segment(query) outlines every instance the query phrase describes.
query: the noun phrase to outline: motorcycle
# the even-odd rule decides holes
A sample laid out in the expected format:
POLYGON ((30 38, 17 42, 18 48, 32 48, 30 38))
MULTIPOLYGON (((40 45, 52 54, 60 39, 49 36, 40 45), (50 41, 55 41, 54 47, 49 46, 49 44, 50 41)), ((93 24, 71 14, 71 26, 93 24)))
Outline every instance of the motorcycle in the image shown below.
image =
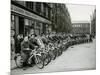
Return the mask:
POLYGON ((16 57, 15 62, 17 67, 21 68, 27 65, 31 65, 35 63, 32 62, 35 62, 36 66, 41 69, 44 67, 44 62, 43 61, 41 51, 40 53, 37 49, 39 48, 35 48, 34 50, 28 49, 23 50, 20 55, 19 53, 16 57))

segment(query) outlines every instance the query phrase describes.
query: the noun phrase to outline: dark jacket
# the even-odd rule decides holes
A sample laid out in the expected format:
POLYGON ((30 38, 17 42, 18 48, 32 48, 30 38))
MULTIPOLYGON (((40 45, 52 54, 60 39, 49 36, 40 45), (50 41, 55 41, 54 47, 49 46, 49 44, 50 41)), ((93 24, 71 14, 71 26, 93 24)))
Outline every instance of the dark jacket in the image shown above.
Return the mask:
POLYGON ((33 49, 36 47, 34 46, 40 46, 37 44, 37 40, 33 38, 30 38, 29 41, 30 42, 29 45, 30 48, 33 49))
POLYGON ((27 41, 23 41, 21 44, 21 50, 23 50, 27 48, 29 48, 29 41, 25 42, 27 41))
POLYGON ((21 45, 22 39, 18 39, 20 40, 16 39, 15 42, 15 53, 20 53, 21 49, 21 45))

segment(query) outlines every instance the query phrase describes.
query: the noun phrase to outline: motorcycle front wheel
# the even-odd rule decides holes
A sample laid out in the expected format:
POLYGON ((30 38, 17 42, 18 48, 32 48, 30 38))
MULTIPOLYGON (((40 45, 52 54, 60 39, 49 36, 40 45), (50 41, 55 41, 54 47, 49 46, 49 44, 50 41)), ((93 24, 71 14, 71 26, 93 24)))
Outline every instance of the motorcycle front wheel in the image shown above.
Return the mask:
POLYGON ((38 54, 35 59, 36 66, 40 69, 42 69, 44 67, 44 63, 40 55, 39 57, 38 54))
POLYGON ((48 64, 51 60, 51 58, 49 54, 47 54, 46 58, 44 60, 44 66, 48 65, 48 64))
POLYGON ((50 52, 49 50, 49 54, 51 58, 51 60, 54 60, 56 57, 56 55, 52 49, 50 52))

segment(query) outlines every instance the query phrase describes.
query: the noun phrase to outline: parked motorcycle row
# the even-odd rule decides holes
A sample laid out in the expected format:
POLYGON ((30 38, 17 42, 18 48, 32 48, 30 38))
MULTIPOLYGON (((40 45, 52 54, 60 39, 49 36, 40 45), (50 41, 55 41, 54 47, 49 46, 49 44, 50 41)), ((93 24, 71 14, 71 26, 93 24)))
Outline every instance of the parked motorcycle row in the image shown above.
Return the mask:
POLYGON ((80 34, 82 35, 56 35, 46 36, 40 37, 36 39, 37 41, 38 43, 39 41, 40 47, 36 46, 34 50, 30 49, 29 48, 21 52, 21 54, 18 54, 16 60, 15 60, 17 67, 21 67, 20 68, 24 67, 24 65, 23 67, 24 63, 28 63, 27 64, 32 66, 32 65, 36 64, 36 66, 40 69, 41 69, 47 65, 53 60, 54 60, 58 57, 62 55, 63 52, 67 50, 67 48, 69 48, 71 46, 79 44, 84 43, 92 42, 92 39, 86 35, 84 34, 85 35, 80 34), (22 52, 26 52, 29 54, 27 55, 26 55, 22 52), (28 57, 27 60, 23 60, 25 59, 22 59, 26 57, 28 57))

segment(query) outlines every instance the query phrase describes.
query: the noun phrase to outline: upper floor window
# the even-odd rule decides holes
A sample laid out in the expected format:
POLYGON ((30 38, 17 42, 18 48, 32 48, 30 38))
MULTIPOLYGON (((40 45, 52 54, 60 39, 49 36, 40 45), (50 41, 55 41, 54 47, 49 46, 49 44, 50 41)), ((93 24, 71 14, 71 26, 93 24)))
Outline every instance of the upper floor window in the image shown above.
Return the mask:
POLYGON ((41 4, 42 3, 38 2, 36 4, 36 12, 39 14, 41 14, 41 4))
POLYGON ((51 19, 51 9, 49 7, 48 12, 48 18, 51 19))
POLYGON ((26 2, 26 7, 32 10, 34 9, 34 3, 32 2, 26 2))
POLYGON ((46 16, 46 5, 47 4, 43 3, 43 9, 44 7, 43 11, 43 15, 46 16))

